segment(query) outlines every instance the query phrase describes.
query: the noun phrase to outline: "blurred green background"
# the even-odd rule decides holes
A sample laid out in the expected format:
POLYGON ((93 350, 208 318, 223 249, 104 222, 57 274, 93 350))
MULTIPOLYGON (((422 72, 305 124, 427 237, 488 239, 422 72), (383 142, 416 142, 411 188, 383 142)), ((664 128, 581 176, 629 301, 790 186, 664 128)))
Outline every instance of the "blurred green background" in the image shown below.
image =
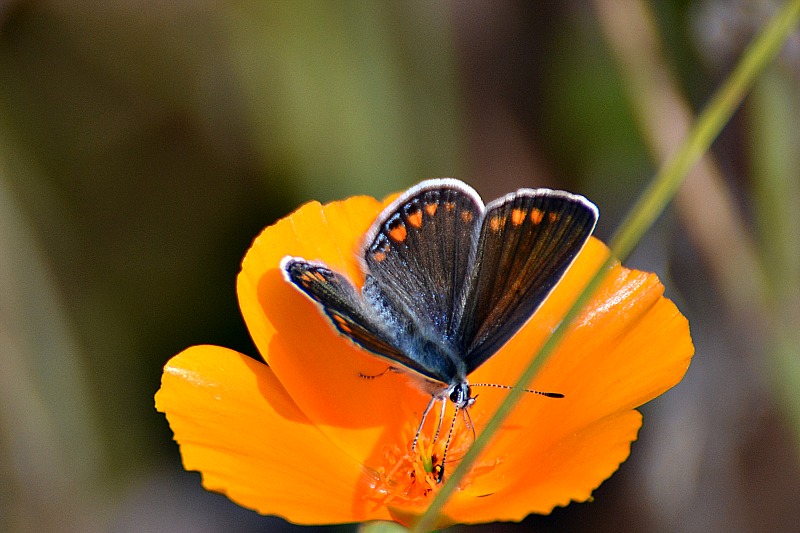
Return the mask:
MULTIPOLYGON (((301 529, 245 510, 201 488, 198 474, 184 472, 165 419, 152 406, 164 362, 188 345, 214 343, 257 356, 239 315, 234 286, 241 259, 258 231, 309 199, 330 200, 363 193, 381 197, 429 177, 454 176, 472 183, 487 200, 524 185, 566 188, 589 196, 602 210, 598 236, 606 239, 684 131, 691 110, 699 110, 732 67, 744 47, 780 3, 767 1, 569 2, 480 1, 196 2, 52 1, 0 2, 0 529, 10 531, 268 531, 301 529)), ((676 199, 627 264, 658 273, 691 325, 697 353, 684 383, 645 407, 645 423, 629 461, 595 493, 595 500, 517 524, 456 528, 471 531, 794 531, 800 521, 800 137, 800 36, 796 33, 676 199)))

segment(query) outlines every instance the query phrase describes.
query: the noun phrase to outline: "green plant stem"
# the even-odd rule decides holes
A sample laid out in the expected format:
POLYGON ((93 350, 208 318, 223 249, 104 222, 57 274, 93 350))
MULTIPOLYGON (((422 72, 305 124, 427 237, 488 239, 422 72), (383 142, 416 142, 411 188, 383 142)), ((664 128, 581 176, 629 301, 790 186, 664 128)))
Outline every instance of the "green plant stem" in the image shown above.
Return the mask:
POLYGON ((778 53, 800 18, 800 1, 792 0, 784 5, 747 49, 732 73, 716 93, 706 108, 697 119, 690 133, 675 155, 663 165, 654 179, 620 225, 620 229, 611 240, 610 247, 615 255, 622 259, 629 254, 644 233, 661 213, 672 198, 686 175, 707 150, 739 105, 756 78, 778 53))
POLYGON ((661 168, 651 183, 626 217, 610 243, 611 255, 596 273, 551 336, 545 343, 504 401, 434 498, 429 507, 412 529, 418 532, 427 531, 433 527, 439 514, 473 463, 488 444, 524 393, 523 389, 536 375, 565 334, 585 304, 602 282, 608 268, 616 257, 624 260, 670 201, 688 172, 705 152, 735 111, 760 72, 774 59, 800 18, 800 0, 792 0, 784 5, 746 50, 734 70, 698 118, 679 150, 661 168))

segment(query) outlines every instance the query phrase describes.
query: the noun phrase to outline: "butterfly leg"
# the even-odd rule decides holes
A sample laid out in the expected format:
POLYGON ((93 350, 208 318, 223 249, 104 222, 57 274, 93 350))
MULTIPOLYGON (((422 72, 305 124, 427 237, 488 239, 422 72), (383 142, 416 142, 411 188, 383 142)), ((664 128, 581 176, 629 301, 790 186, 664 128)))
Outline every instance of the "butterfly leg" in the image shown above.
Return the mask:
POLYGON ((419 426, 414 438, 411 449, 413 452, 415 449, 421 432, 428 415, 432 408, 436 400, 436 398, 432 396, 423 413, 421 419, 419 426))
POLYGON ((472 442, 474 442, 476 438, 476 434, 474 425, 472 421, 471 416, 468 409, 462 409, 463 414, 464 422, 466 426, 470 430, 472 438, 472 442))
POLYGON ((447 398, 442 398, 441 400, 439 417, 436 430, 434 435, 433 442, 436 442, 438 439, 442 425, 445 413, 447 398))
POLYGON ((457 419, 459 409, 456 405, 454 414, 448 434, 443 453, 441 463, 434 467, 434 474, 437 485, 442 482, 444 477, 446 459, 450 441, 453 434, 455 424, 457 419))

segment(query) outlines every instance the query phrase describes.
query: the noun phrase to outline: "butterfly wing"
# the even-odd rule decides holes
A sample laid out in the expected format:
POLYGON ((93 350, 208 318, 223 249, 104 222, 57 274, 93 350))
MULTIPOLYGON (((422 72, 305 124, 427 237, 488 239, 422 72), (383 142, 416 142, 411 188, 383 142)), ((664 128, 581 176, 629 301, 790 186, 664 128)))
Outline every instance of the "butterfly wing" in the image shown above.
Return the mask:
POLYGON ((561 279, 592 233, 598 217, 597 207, 583 197, 561 191, 521 189, 487 205, 481 228, 469 292, 460 322, 460 352, 464 354, 468 374, 472 372, 501 348, 531 317, 561 279))
POLYGON ((373 277, 380 292, 408 317, 413 317, 414 334, 454 347, 458 335, 456 319, 465 301, 464 290, 479 225, 483 210, 483 203, 475 191, 464 183, 451 179, 437 179, 423 182, 409 190, 388 206, 376 220, 365 239, 363 257, 368 274, 373 277))
POLYGON ((595 206, 583 197, 559 191, 523 189, 490 203, 485 210, 477 192, 458 180, 442 179, 424 182, 401 195, 380 214, 366 236, 362 252, 366 277, 362 294, 345 277, 318 263, 288 256, 281 264, 286 279, 319 305, 342 335, 393 364, 430 382, 445 385, 462 379, 499 350, 528 320, 555 287, 592 232, 598 216, 595 206))
POLYGON ((337 331, 363 348, 387 360, 390 364, 399 363, 414 373, 420 374, 427 379, 434 378, 429 369, 409 357, 397 348, 395 328, 389 328, 380 315, 367 308, 363 299, 356 288, 342 275, 332 270, 322 263, 308 261, 301 258, 286 256, 280 264, 285 278, 319 306, 332 323, 337 331))

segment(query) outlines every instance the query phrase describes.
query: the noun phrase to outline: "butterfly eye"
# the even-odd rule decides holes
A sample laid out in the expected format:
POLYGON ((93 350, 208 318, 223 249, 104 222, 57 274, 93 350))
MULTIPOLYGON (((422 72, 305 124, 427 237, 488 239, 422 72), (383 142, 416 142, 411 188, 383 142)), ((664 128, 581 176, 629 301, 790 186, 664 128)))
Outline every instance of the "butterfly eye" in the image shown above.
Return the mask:
POLYGON ((449 399, 460 409, 468 407, 472 404, 471 391, 470 387, 466 383, 462 383, 455 388, 454 389, 449 396, 449 399))

